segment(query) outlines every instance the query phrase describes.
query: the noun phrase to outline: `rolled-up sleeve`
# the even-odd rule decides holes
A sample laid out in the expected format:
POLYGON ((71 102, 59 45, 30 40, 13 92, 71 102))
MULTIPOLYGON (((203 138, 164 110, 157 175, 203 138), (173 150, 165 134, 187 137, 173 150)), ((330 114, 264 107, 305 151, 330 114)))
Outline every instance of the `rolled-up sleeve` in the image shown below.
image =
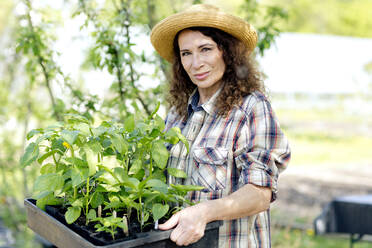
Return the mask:
POLYGON ((288 141, 281 129, 269 102, 265 99, 259 99, 246 115, 245 120, 240 124, 242 125, 235 146, 234 156, 236 167, 240 172, 239 181, 239 185, 252 184, 271 188, 273 193, 272 196, 272 201, 276 200, 277 192, 277 185, 279 173, 287 167, 290 159, 290 150, 288 141))

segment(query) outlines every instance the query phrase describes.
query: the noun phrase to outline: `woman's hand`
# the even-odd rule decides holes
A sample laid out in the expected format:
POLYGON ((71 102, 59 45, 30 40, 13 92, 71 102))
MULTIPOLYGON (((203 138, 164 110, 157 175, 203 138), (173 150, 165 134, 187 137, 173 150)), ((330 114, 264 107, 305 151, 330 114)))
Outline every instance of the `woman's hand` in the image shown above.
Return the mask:
POLYGON ((225 197, 214 200, 205 201, 190 207, 188 207, 173 215, 166 223, 158 225, 160 230, 167 230, 176 227, 171 234, 170 239, 178 245, 188 245, 197 242, 204 234, 205 227, 207 223, 217 220, 230 220, 253 215, 266 210, 269 208, 272 195, 271 189, 267 187, 258 186, 251 184, 246 184, 235 192, 225 197))
POLYGON ((185 246, 196 242, 201 239, 204 235, 205 227, 208 222, 206 216, 206 204, 201 203, 196 205, 186 208, 178 212, 171 217, 168 221, 163 224, 159 224, 159 229, 164 230, 168 230, 176 226, 176 227, 172 232, 169 238, 179 246, 185 246))

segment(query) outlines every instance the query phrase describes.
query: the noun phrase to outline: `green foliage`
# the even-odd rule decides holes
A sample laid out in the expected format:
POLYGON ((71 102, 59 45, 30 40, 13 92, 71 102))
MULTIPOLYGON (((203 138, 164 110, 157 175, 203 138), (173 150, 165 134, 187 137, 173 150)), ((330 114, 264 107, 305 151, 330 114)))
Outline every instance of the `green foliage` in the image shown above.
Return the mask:
POLYGON ((245 0, 240 12, 248 22, 254 24, 258 34, 258 40, 257 44, 259 55, 263 56, 264 52, 274 43, 275 37, 279 35, 280 31, 278 24, 279 22, 287 19, 288 15, 286 11, 282 8, 275 5, 264 5, 259 2, 261 1, 253 0, 245 0))
POLYGON ((315 33, 341 35, 345 36, 366 37, 372 37, 372 31, 370 27, 372 26, 372 17, 371 13, 372 5, 372 1, 368 0, 349 1, 341 0, 330 0, 326 1, 318 0, 289 0, 279 1, 266 0, 265 3, 272 4, 276 4, 282 8, 287 9, 289 17, 287 22, 280 21, 279 26, 282 31, 293 32, 315 33))
MULTIPOLYGON (((134 70, 142 64, 152 64, 153 62, 145 56, 144 51, 140 54, 135 53, 133 49, 134 45, 133 41, 133 31, 136 29, 140 30, 142 28, 136 23, 142 23, 143 16, 137 17, 132 13, 142 13, 143 8, 147 6, 139 1, 107 1, 102 7, 97 8, 98 4, 94 1, 86 1, 80 0, 78 9, 74 14, 75 16, 80 15, 86 18, 83 28, 88 27, 91 25, 95 28, 91 35, 95 43, 89 50, 88 56, 84 66, 87 68, 92 67, 96 69, 105 70, 115 77, 115 81, 111 84, 111 89, 118 93, 118 97, 106 100, 103 106, 111 109, 115 108, 119 110, 119 115, 122 120, 130 111, 130 106, 137 112, 144 110, 147 115, 151 114, 150 104, 156 101, 160 93, 153 90, 147 91, 141 91, 138 82, 142 76, 147 74, 143 71, 134 70)), ((147 5, 152 3, 148 0, 147 5)), ((148 13, 150 17, 153 13, 148 13)))
MULTIPOLYGON (((96 225, 98 231, 108 231, 114 236, 117 227, 125 228, 121 219, 113 216, 114 211, 124 210, 126 216, 130 216, 132 208, 137 212, 138 220, 142 227, 151 220, 157 221, 173 209, 170 204, 176 204, 176 208, 190 202, 184 198, 188 191, 199 190, 203 187, 175 185, 168 186, 163 175, 169 155, 165 145, 170 139, 174 144, 186 140, 177 128, 164 133, 164 122, 156 113, 160 104, 148 118, 139 121, 132 115, 123 123, 104 121, 96 128, 85 117, 77 115, 66 115, 64 122, 42 129, 31 130, 26 136, 34 141, 29 143, 21 160, 23 166, 39 163, 41 175, 36 178, 33 190, 38 207, 43 208, 47 205, 57 205, 62 203, 67 209, 65 216, 66 222, 70 224, 76 221, 83 212, 87 224, 91 221, 98 221, 101 223, 96 225), (105 217, 101 216, 95 217, 99 206, 104 205, 104 210, 109 210, 111 215, 105 217)), ((186 178, 185 172, 175 169, 168 169, 170 176, 186 178)))
POLYGON ((115 238, 115 234, 118 232, 117 229, 120 228, 127 234, 128 232, 128 226, 125 215, 123 218, 114 217, 116 216, 114 214, 113 216, 103 217, 105 218, 99 217, 94 218, 91 220, 96 221, 100 222, 99 223, 95 225, 97 232, 99 232, 103 231, 111 234, 113 241, 115 238))

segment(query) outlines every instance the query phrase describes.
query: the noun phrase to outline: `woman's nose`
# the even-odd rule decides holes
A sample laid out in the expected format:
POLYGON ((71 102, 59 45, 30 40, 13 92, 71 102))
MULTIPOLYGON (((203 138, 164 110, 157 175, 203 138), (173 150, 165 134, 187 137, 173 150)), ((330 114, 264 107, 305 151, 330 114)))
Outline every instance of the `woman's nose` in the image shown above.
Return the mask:
POLYGON ((199 54, 194 54, 193 57, 192 64, 193 68, 197 69, 201 67, 202 65, 203 67, 203 62, 199 54))

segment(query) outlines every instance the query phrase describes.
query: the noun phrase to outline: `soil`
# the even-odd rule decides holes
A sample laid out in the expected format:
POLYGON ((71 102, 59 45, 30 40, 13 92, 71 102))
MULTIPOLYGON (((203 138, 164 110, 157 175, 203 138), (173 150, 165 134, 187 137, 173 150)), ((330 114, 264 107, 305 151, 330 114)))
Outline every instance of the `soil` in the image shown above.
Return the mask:
MULTIPOLYGON (((118 242, 134 239, 141 237, 144 233, 154 231, 154 225, 152 224, 146 225, 142 233, 140 229, 140 225, 136 219, 135 213, 131 215, 129 225, 129 236, 126 236, 122 231, 118 231, 115 235, 114 241, 110 233, 102 232, 96 232, 95 224, 98 222, 92 222, 85 226, 85 216, 80 216, 73 224, 67 224, 65 220, 64 215, 67 209, 51 206, 47 206, 46 211, 51 215, 70 228, 81 235, 83 237, 88 240, 93 244, 99 246, 112 244, 118 242)), ((164 219, 159 220, 164 222, 164 219)), ((117 214, 120 215, 120 213, 117 214)))
POLYGON ((304 228, 312 228, 312 222, 321 212, 323 207, 335 197, 350 195, 355 195, 372 194, 372 172, 371 168, 372 164, 364 165, 343 165, 313 166, 309 165, 305 166, 298 166, 292 165, 279 176, 278 191, 278 195, 277 199, 272 205, 272 210, 273 222, 280 225, 288 225, 301 226, 304 228))

